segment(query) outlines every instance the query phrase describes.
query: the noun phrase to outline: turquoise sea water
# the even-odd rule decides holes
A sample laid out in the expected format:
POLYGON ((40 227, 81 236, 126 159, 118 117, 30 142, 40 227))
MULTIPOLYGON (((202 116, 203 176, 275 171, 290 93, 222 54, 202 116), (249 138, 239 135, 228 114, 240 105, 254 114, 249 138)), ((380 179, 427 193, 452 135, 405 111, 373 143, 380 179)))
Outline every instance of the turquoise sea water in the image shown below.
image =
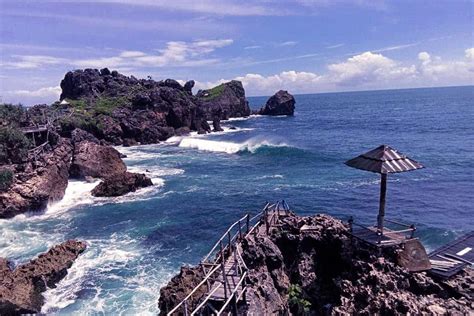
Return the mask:
MULTIPOLYGON (((381 144, 388 144, 425 165, 426 169, 389 176, 386 216, 418 225, 417 233, 429 250, 473 229, 474 185, 474 87, 440 88, 305 95, 297 95, 295 117, 253 117, 225 122, 226 132, 202 136, 192 135, 160 144, 118 149, 129 157, 125 160, 131 171, 145 172, 154 180, 155 186, 118 198, 92 198, 88 192, 96 185, 72 180, 63 200, 49 207, 45 213, 38 215, 22 215, 10 220, 0 220, 0 254, 19 264, 69 237, 87 241, 89 248, 76 262, 57 288, 46 292, 45 313, 70 314, 151 314, 156 313, 159 290, 184 263, 196 264, 228 225, 247 212, 256 212, 268 201, 284 199, 300 214, 328 213, 342 219, 352 215, 359 221, 367 223, 374 222, 378 208, 379 175, 346 167, 342 162, 381 144)), ((252 107, 259 108, 267 99, 249 98, 252 107)))

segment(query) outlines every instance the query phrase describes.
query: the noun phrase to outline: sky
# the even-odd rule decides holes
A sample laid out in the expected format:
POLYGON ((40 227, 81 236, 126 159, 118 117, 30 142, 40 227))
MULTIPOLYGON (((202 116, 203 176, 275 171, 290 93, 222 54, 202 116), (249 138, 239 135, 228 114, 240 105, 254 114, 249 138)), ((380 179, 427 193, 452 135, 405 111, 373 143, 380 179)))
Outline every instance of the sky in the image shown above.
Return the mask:
POLYGON ((281 88, 293 94, 460 85, 474 85, 473 1, 456 0, 396 0, 215 0, 0 0, 0 90, 1 102, 21 103, 27 105, 53 102, 59 98, 60 91, 59 83, 67 71, 88 68, 107 68, 140 78, 152 77, 157 80, 172 78, 182 82, 192 79, 196 81, 195 90, 210 87, 232 79, 242 80, 248 96, 271 95, 281 88))

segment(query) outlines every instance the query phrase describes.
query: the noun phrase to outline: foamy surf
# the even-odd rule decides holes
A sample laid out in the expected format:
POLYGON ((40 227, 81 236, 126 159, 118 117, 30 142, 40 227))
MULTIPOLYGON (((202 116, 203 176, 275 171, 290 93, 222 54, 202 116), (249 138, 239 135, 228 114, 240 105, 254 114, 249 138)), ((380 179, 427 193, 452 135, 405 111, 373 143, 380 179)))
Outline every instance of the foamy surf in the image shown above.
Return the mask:
POLYGON ((271 147, 289 147, 286 143, 280 142, 281 143, 276 143, 266 140, 250 139, 246 141, 241 143, 237 143, 224 141, 217 141, 204 139, 188 138, 183 138, 179 144, 179 147, 196 149, 204 151, 226 153, 230 154, 234 154, 239 152, 246 151, 253 153, 258 149, 264 146, 271 147))

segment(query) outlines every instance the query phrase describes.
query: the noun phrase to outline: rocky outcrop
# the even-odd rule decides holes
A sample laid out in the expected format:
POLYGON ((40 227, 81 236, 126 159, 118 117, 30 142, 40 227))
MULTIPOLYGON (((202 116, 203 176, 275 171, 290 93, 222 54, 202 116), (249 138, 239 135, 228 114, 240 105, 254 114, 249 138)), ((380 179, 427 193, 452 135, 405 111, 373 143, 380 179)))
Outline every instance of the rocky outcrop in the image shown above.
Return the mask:
POLYGON ((250 115, 251 111, 249 107, 248 102, 245 97, 245 91, 241 82, 239 81, 234 80, 222 84, 211 89, 198 91, 197 96, 199 98, 201 105, 200 105, 205 117, 208 121, 212 121, 217 114, 219 119, 224 120, 234 117, 245 117, 250 115))
MULTIPOLYGON (((467 314, 473 311, 472 299, 474 292, 474 272, 468 269, 449 281, 435 280, 424 272, 411 273, 396 264, 397 249, 390 249, 385 252, 383 257, 378 257, 375 251, 350 239, 347 233, 348 229, 342 222, 327 215, 318 215, 310 217, 301 217, 292 215, 283 219, 278 227, 274 227, 268 235, 250 236, 242 242, 243 251, 242 256, 248 268, 246 304, 240 304, 238 315, 272 315, 276 314, 313 315, 366 315, 379 314, 388 315, 413 314, 467 314)), ((167 311, 189 292, 192 286, 185 285, 185 279, 182 272, 171 281, 161 292, 159 303, 163 311, 167 311), (179 300, 175 294, 179 292, 179 300)), ((193 276, 193 284, 198 282, 200 276, 193 276)), ((198 301, 201 296, 197 295, 193 299, 198 301)))
POLYGON ((143 174, 132 173, 128 172, 124 172, 115 176, 107 178, 96 186, 91 192, 93 196, 110 197, 123 195, 127 193, 136 191, 138 189, 154 185, 151 180, 143 174))
MULTIPOLYGON (((184 299, 202 280, 204 274, 201 267, 189 267, 185 266, 180 269, 180 273, 172 278, 166 286, 160 289, 159 306, 161 312, 160 315, 166 314, 168 312, 184 299)), ((199 299, 205 294, 205 288, 201 287, 196 293, 193 300, 189 302, 189 305, 195 306, 199 303, 199 299)))
POLYGON ((13 269, 8 261, 4 258, 0 258, 0 315, 15 315, 39 313, 44 302, 44 299, 41 293, 47 290, 47 288, 54 288, 57 283, 67 275, 67 271, 72 265, 74 261, 86 248, 86 243, 73 240, 69 240, 59 245, 52 247, 48 252, 41 254, 36 258, 27 263, 20 265, 13 269))
POLYGON ((210 128, 206 121, 205 114, 201 109, 199 99, 192 95, 193 81, 188 81, 183 88, 178 81, 171 79, 167 79, 163 81, 156 81, 149 79, 137 79, 132 76, 128 77, 107 69, 98 70, 94 69, 85 69, 67 73, 61 83, 62 92, 60 98, 68 101, 69 105, 55 105, 72 112, 72 116, 64 119, 61 123, 61 129, 62 135, 67 136, 76 126, 84 129, 100 139, 116 145, 123 145, 123 139, 133 139, 138 143, 144 144, 157 143, 175 135, 175 130, 185 128, 203 133, 210 132, 210 128))
POLYGON ((70 171, 72 177, 85 178, 86 176, 98 178, 108 178, 116 175, 125 173, 126 167, 122 160, 118 151, 112 147, 108 146, 103 146, 87 140, 79 143, 75 144, 74 155, 70 171))
POLYGON ((269 98, 264 107, 263 107, 255 114, 264 115, 276 116, 281 115, 290 115, 290 116, 294 115, 295 105, 295 99, 291 94, 286 91, 281 90, 269 98))
POLYGON ((24 212, 41 210, 45 209, 48 203, 61 199, 63 196, 68 183, 69 170, 73 153, 73 148, 70 139, 60 138, 55 146, 47 146, 42 154, 36 156, 35 160, 32 156, 27 163, 9 166, 14 170, 14 178, 13 182, 6 192, 0 192, 0 218, 9 218, 24 212))

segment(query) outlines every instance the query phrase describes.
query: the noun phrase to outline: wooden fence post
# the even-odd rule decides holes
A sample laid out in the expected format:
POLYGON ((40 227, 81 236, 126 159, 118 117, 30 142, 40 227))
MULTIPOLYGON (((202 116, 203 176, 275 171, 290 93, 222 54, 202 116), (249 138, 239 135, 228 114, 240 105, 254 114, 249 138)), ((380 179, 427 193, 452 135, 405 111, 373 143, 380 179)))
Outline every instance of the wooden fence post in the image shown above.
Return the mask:
POLYGON ((227 299, 227 280, 225 270, 225 259, 223 253, 223 249, 222 242, 220 243, 221 253, 221 264, 222 274, 224 286, 224 294, 226 301, 227 299))
POLYGON ((247 222, 247 229, 246 233, 248 234, 248 233, 250 229, 250 215, 251 214, 247 213, 246 224, 247 222))

